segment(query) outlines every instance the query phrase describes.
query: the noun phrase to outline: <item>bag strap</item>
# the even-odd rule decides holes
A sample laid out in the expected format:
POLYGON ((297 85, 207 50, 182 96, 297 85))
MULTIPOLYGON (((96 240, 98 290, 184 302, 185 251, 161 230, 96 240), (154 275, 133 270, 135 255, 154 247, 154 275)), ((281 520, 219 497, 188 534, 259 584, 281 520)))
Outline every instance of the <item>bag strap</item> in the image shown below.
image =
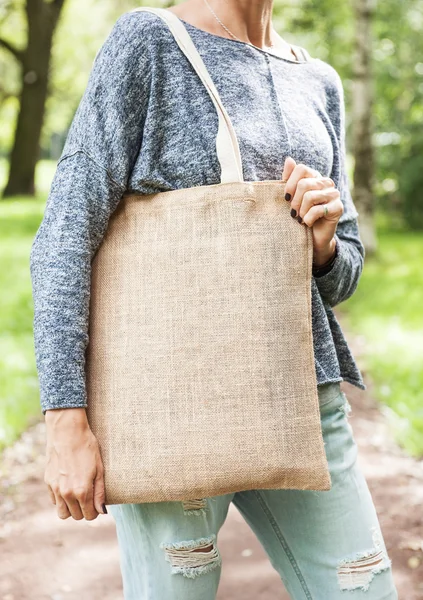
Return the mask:
POLYGON ((303 60, 309 62, 313 59, 312 58, 306 49, 300 46, 295 45, 293 46, 294 48, 296 53, 299 52, 302 56, 303 60))
POLYGON ((221 183, 244 182, 241 157, 237 137, 229 116, 226 111, 216 88, 199 53, 182 21, 176 15, 167 9, 147 7, 139 7, 129 12, 146 11, 156 14, 165 21, 179 46, 199 76, 211 98, 217 111, 219 120, 216 141, 217 156, 221 167, 221 183))

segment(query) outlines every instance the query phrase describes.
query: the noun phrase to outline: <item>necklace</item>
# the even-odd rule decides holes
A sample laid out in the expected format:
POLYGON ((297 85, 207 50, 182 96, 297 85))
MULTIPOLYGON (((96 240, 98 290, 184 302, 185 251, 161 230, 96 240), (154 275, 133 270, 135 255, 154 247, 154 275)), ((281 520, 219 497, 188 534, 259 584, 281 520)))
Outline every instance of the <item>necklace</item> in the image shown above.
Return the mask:
MULTIPOLYGON (((232 37, 234 39, 241 42, 243 41, 241 40, 234 35, 224 24, 215 13, 207 0, 203 0, 208 8, 212 14, 219 23, 232 37)), ((274 44, 272 42, 269 46, 265 46, 264 48, 274 48, 274 44)), ((251 46, 255 47, 254 45, 249 42, 242 42, 248 44, 251 46)))

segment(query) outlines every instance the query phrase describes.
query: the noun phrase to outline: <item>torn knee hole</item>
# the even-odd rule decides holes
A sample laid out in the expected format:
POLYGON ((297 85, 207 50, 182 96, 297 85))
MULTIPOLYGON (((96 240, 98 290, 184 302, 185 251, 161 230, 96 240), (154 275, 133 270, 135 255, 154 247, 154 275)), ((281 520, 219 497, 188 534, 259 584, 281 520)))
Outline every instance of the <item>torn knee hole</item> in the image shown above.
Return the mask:
POLYGON ((352 411, 352 408, 348 400, 346 400, 343 405, 339 407, 339 411, 340 411, 348 418, 350 415, 352 411))
POLYGON ((389 568, 391 564, 390 560, 387 556, 385 550, 380 547, 375 549, 362 553, 355 558, 350 560, 344 560, 339 564, 337 573, 340 589, 345 591, 350 590, 359 589, 367 591, 374 576, 384 570, 389 568))
POLYGON ((205 548, 195 548, 194 547, 193 552, 212 552, 214 548, 213 549, 213 545, 210 545, 205 548))
POLYGON ((216 537, 214 534, 206 538, 202 538, 195 540, 185 541, 168 544, 161 544, 161 548, 165 550, 165 558, 171 565, 171 573, 180 573, 187 577, 193 578, 199 575, 206 573, 215 568, 221 563, 221 557, 215 543, 216 537))
POLYGON ((182 501, 183 510, 185 514, 190 515, 199 515, 204 514, 207 506, 207 502, 205 498, 200 499, 196 499, 186 500, 182 501))

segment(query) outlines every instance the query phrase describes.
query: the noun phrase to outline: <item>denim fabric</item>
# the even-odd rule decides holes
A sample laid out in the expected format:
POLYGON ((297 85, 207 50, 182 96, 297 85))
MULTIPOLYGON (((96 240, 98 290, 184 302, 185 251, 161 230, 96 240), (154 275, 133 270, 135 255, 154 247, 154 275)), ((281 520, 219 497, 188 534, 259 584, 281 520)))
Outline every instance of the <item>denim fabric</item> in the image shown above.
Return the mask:
MULTIPOLYGON (((74 117, 52 184, 43 220, 32 243, 30 263, 34 303, 34 337, 42 410, 87 406, 84 370, 88 331, 91 262, 106 232, 109 219, 125 191, 148 193, 220 183, 220 172, 215 143, 218 121, 216 110, 203 84, 178 46, 166 24, 156 15, 146 12, 129 12, 120 17, 95 59, 86 90, 74 117)), ((350 193, 345 164, 345 114, 342 82, 334 67, 319 59, 297 61, 279 57, 241 42, 212 34, 184 23, 201 55, 233 123, 239 141, 245 181, 280 179, 286 157, 290 156, 332 178, 340 191, 344 212, 337 226, 336 236, 338 255, 330 272, 312 279, 312 321, 317 385, 345 380, 362 389, 366 386, 332 308, 350 297, 356 289, 364 264, 364 247, 360 238, 356 210, 350 193)))
POLYGON ((221 573, 218 533, 226 518, 229 506, 233 502, 257 536, 293 600, 337 600, 346 597, 356 600, 397 600, 398 596, 393 582, 391 566, 375 509, 366 481, 357 464, 357 448, 348 419, 350 406, 338 383, 330 383, 319 387, 319 396, 322 428, 333 487, 329 491, 271 490, 255 490, 207 498, 196 508, 180 502, 110 505, 108 509, 116 523, 125 600, 214 600, 221 573), (207 554, 188 552, 202 543, 207 554))

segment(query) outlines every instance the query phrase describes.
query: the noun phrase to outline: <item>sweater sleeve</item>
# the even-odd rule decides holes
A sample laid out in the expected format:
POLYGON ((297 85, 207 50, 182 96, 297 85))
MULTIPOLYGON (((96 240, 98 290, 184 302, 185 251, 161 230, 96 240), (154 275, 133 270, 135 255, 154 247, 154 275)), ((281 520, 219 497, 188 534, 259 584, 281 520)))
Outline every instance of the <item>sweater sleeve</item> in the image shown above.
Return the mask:
POLYGON ((332 128, 332 136, 334 143, 334 158, 332 171, 330 176, 334 181, 340 193, 340 197, 344 207, 344 211, 337 225, 335 236, 337 251, 337 255, 329 272, 319 276, 314 276, 317 286, 322 297, 332 307, 348 299, 356 290, 364 265, 365 249, 361 240, 357 218, 358 214, 351 195, 349 178, 346 169, 345 118, 344 92, 342 82, 337 72, 330 66, 331 78, 326 90, 327 100, 327 110, 332 128))
POLYGON ((127 13, 118 19, 94 61, 86 89, 73 119, 53 180, 42 221, 33 241, 30 254, 30 268, 34 309, 33 325, 35 354, 40 390, 40 401, 43 414, 49 409, 87 407, 85 380, 85 353, 88 342, 88 317, 92 260, 106 232, 109 218, 121 199, 140 148, 150 81, 147 36, 137 15, 127 13))

